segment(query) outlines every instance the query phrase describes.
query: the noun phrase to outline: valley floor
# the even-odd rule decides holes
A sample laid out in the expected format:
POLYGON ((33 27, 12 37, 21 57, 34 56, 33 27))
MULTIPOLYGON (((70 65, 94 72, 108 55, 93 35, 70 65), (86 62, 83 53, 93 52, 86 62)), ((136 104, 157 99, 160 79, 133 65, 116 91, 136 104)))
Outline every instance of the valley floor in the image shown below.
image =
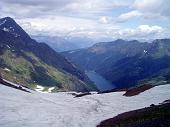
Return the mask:
POLYGON ((40 93, 35 91, 31 91, 31 93, 21 91, 6 86, 0 85, 0 126, 5 127, 23 127, 21 126, 28 127, 94 127, 98 125, 102 121, 117 115, 121 113, 149 106, 152 104, 158 104, 166 100, 170 99, 170 84, 158 86, 148 90, 136 96, 130 97, 123 96, 124 92, 118 92, 102 94, 96 94, 96 93, 78 98, 75 98, 71 93, 52 93, 54 94, 46 93, 40 93))

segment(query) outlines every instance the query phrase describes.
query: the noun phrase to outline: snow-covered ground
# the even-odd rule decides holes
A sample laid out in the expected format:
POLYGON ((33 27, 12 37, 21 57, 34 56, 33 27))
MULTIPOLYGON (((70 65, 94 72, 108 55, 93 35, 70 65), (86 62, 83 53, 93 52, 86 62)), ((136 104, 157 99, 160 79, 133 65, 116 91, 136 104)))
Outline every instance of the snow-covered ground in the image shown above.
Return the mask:
POLYGON ((166 85, 155 87, 136 96, 128 97, 122 96, 124 92, 120 92, 101 94, 96 94, 84 96, 79 98, 75 98, 69 93, 57 93, 53 94, 47 93, 40 93, 32 90, 32 93, 28 93, 4 86, 0 84, 0 127, 94 127, 101 122, 101 121, 114 116, 120 113, 127 111, 145 107, 151 104, 157 104, 165 100, 170 99, 170 85, 166 85))

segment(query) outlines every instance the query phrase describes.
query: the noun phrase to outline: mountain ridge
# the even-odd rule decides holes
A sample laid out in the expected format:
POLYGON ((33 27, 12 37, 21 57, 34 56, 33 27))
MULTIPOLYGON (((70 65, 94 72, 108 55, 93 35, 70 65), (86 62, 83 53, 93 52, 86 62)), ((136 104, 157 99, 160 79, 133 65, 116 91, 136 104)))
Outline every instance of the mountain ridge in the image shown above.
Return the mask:
MULTIPOLYGON (((21 76, 22 78, 21 74, 25 75, 25 80, 30 80, 22 82, 28 85, 30 81, 34 84, 34 80, 40 84, 44 83, 45 86, 51 82, 53 85, 51 86, 56 86, 53 84, 58 84, 58 89, 62 89, 67 91, 70 90, 74 90, 79 91, 79 87, 80 87, 80 91, 84 91, 95 90, 95 88, 92 83, 84 73, 60 54, 56 52, 47 45, 48 44, 43 43, 39 43, 32 39, 30 37, 12 18, 6 17, 7 18, 0 19, 0 38, 0 43, 1 51, 0 49, 1 63, 1 71, 6 74, 11 73, 3 70, 6 68, 9 70, 12 71, 15 76, 21 76), (22 66, 22 69, 18 67, 16 70, 16 66, 20 66, 19 65, 22 66), (56 83, 58 82, 57 78, 59 79, 60 76, 60 83, 56 83), (26 75, 26 73, 29 78, 31 79, 27 79, 26 75), (69 81, 72 86, 70 85, 69 87, 69 81), (25 70, 25 73, 21 72, 25 70), (91 84, 93 86, 91 86, 87 84, 91 84), (64 85, 64 88, 61 87, 64 85), (18 64, 18 65, 14 65, 14 64, 18 64)), ((5 77, 8 78, 8 76, 5 77)))
POLYGON ((155 85, 155 79, 156 77, 161 79, 162 77, 162 82, 169 82, 169 76, 168 76, 170 73, 168 68, 170 67, 169 63, 170 63, 169 59, 170 57, 170 39, 157 39, 152 42, 153 43, 144 42, 140 42, 136 40, 128 41, 127 41, 119 39, 112 42, 104 42, 93 45, 92 47, 76 51, 63 52, 65 53, 62 53, 74 63, 82 68, 82 69, 87 70, 93 70, 100 74, 105 78, 110 81, 115 85, 116 84, 119 88, 130 87, 138 84, 145 83, 153 83, 149 82, 153 79, 155 85), (84 59, 79 59, 82 58, 84 59))

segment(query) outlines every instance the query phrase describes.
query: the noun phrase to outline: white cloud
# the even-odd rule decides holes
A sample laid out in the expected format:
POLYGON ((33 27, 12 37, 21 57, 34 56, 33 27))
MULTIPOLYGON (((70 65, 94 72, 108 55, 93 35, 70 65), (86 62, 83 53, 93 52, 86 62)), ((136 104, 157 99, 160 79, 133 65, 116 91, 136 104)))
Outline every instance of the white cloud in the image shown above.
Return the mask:
MULTIPOLYGON (((108 29, 112 29, 117 27, 113 24, 104 24, 99 22, 95 20, 89 19, 79 18, 63 16, 47 16, 49 17, 37 18, 29 18, 17 20, 20 25, 28 32, 31 34, 35 34, 40 33, 51 35, 73 35, 75 36, 76 34, 80 36, 84 36, 96 35, 96 33, 98 33, 97 35, 102 32, 103 36, 108 29)), ((94 36, 95 39, 96 36, 94 36)))
MULTIPOLYGON (((0 16, 11 16, 17 20, 22 27, 30 34, 39 34, 63 36, 85 36, 96 39, 98 38, 98 40, 102 38, 106 39, 121 38, 142 38, 146 37, 147 38, 158 37, 163 36, 164 32, 164 28, 158 23, 157 25, 155 22, 158 17, 161 17, 161 21, 163 20, 162 17, 167 17, 170 13, 169 5, 170 1, 168 0, 106 0, 47 0, 11 0, 0 0, 0 16), (144 18, 147 20, 141 20, 133 23, 133 26, 130 21, 135 21, 133 20, 140 17, 144 18), (146 18, 152 18, 149 23, 146 18), (149 25, 141 25, 139 24, 151 24, 149 25), (130 22, 124 22, 128 20, 130 22), (129 12, 126 10, 130 10, 129 12), (138 26, 135 28, 133 27, 138 26)), ((170 31, 167 28, 166 31, 170 31)))
POLYGON ((132 0, 125 0, 127 1, 121 0, 117 1, 119 0, 80 0, 75 2, 74 2, 70 4, 67 4, 63 9, 63 10, 67 10, 75 12, 93 13, 96 13, 110 10, 116 7, 127 6, 131 3, 130 1, 132 0))
POLYGON ((56 15, 60 13, 77 13, 75 14, 80 13, 83 15, 86 14, 93 14, 106 12, 116 7, 124 6, 128 6, 129 5, 131 0, 125 0, 127 1, 121 0, 118 1, 116 0, 75 0, 1 0, 0 3, 0 11, 7 14, 11 14, 16 17, 39 17, 47 15, 56 15), (23 11, 13 11, 15 10, 19 9, 18 8, 23 11))
POLYGON ((144 25, 140 25, 138 28, 138 30, 144 33, 161 33, 163 30, 163 28, 159 26, 154 26, 144 25))
POLYGON ((104 24, 108 24, 110 22, 110 18, 105 16, 101 17, 100 16, 99 22, 104 24))
POLYGON ((149 15, 153 14, 154 16, 158 15, 156 16, 165 16, 169 17, 170 15, 170 1, 168 0, 135 0, 134 5, 133 3, 133 7, 139 11, 140 11, 147 15, 147 14, 151 14, 149 15))
POLYGON ((156 11, 156 12, 160 10, 160 9, 157 8, 159 7, 163 4, 164 0, 135 0, 134 4, 133 5, 135 8, 140 10, 147 11, 152 11, 150 12, 156 11))
POLYGON ((119 22, 123 22, 135 17, 138 17, 142 15, 143 14, 137 11, 132 11, 127 13, 122 14, 119 16, 117 21, 119 22))
POLYGON ((159 19, 164 20, 170 18, 170 0, 135 0, 133 4, 129 7, 134 10, 130 11, 131 12, 126 12, 118 16, 118 20, 116 21, 120 22, 124 22, 127 21, 132 18, 135 17, 141 17, 146 20, 148 19, 151 20, 155 20, 159 19))
POLYGON ((134 28, 121 28, 113 24, 108 23, 106 24, 101 23, 95 20, 91 20, 79 18, 66 17, 62 16, 57 16, 55 17, 41 18, 31 19, 31 18, 23 20, 18 20, 19 24, 28 32, 31 34, 42 34, 52 36, 57 36, 55 35, 62 36, 83 37, 87 37, 92 39, 96 41, 110 41, 114 39, 120 38, 125 39, 147 39, 162 38, 166 37, 165 33, 167 32, 165 29, 160 26, 152 25, 154 26, 144 25, 139 25, 138 27, 134 28))
POLYGON ((159 26, 153 26, 145 25, 141 25, 136 28, 132 29, 133 28, 123 29, 119 29, 119 30, 114 32, 114 35, 118 38, 133 39, 150 39, 159 38, 163 38, 164 36, 164 32, 165 32, 163 28, 159 26))

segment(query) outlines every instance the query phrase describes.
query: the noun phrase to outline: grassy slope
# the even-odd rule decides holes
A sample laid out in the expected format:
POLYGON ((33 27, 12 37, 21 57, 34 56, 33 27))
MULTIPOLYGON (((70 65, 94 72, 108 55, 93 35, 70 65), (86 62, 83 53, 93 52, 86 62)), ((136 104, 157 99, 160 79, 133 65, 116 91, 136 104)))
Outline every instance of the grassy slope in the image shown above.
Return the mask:
POLYGON ((0 65, 1 63, 0 70, 4 78, 6 78, 6 79, 19 84, 23 84, 33 89, 35 89, 37 85, 41 85, 47 88, 54 86, 55 86, 55 89, 52 91, 62 90, 66 91, 69 89, 68 84, 69 83, 70 85, 74 84, 74 78, 65 72, 61 72, 61 71, 48 65, 41 61, 34 55, 31 53, 25 52, 24 51, 22 55, 20 54, 15 53, 13 50, 9 49, 8 48, 0 57, 0 65), (7 68, 9 69, 9 71, 4 69, 7 68))

